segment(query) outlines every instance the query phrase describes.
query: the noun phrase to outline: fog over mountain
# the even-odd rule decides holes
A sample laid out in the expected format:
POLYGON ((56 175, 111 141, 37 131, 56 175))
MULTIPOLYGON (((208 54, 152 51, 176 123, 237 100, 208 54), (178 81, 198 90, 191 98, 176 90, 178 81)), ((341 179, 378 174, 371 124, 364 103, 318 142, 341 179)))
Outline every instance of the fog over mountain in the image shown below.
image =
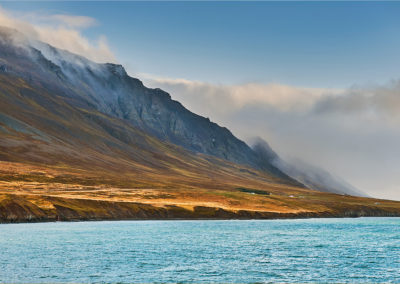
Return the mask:
POLYGON ((345 194, 357 196, 363 196, 367 197, 368 196, 340 178, 332 175, 321 168, 318 168, 308 164, 298 159, 292 159, 289 161, 285 161, 278 156, 272 149, 266 141, 259 137, 251 139, 252 149, 260 156, 269 161, 275 166, 290 176, 301 182, 309 188, 326 192, 332 192, 340 194, 345 194))
POLYGON ((85 16, 78 16, 66 14, 49 14, 41 12, 34 12, 18 13, 3 9, 0 5, 0 26, 12 28, 22 33, 33 43, 38 41, 45 42, 55 47, 61 48, 80 55, 97 62, 110 62, 115 63, 116 59, 109 47, 106 36, 100 35, 96 40, 90 40, 83 35, 83 30, 96 25, 97 21, 93 18, 85 16))
POLYGON ((372 196, 384 198, 400 199, 400 178, 399 151, 400 135, 398 130, 400 123, 400 81, 392 81, 384 85, 353 86, 347 89, 329 89, 294 87, 285 85, 252 83, 239 85, 219 85, 181 79, 158 78, 147 75, 145 82, 151 86, 158 86, 168 91, 185 106, 197 112, 225 125, 244 140, 250 141, 252 137, 259 136, 266 140, 283 159, 289 161, 301 160, 315 167, 324 169, 336 176, 341 177, 357 188, 372 196))

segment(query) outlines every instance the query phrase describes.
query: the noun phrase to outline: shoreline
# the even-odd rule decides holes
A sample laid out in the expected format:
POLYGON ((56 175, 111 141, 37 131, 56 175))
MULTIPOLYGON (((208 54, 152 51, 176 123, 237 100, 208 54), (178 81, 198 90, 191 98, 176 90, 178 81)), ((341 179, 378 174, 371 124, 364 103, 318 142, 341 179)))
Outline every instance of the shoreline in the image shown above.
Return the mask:
POLYGON ((400 217, 400 212, 399 208, 387 207, 359 206, 361 205, 348 206, 344 208, 331 208, 327 211, 281 212, 241 210, 229 210, 217 207, 198 206, 194 206, 192 210, 174 205, 165 205, 161 207, 143 203, 129 202, 122 202, 98 200, 82 199, 71 199, 48 197, 47 200, 52 202, 52 208, 41 208, 29 201, 20 197, 10 196, 6 201, 0 202, 0 224, 21 223, 69 222, 94 221, 144 221, 153 220, 157 221, 174 220, 269 220, 296 219, 325 218, 346 218, 369 217, 400 217))
POLYGON ((242 218, 241 219, 235 218, 226 219, 220 218, 199 218, 187 219, 181 218, 159 219, 103 219, 91 219, 69 220, 64 220, 60 221, 54 220, 30 221, 12 222, 0 222, 0 225, 19 224, 35 224, 58 223, 71 223, 94 222, 125 222, 136 221, 140 222, 151 221, 210 221, 254 221, 293 220, 299 220, 322 219, 349 219, 372 218, 400 218, 400 215, 386 216, 369 215, 367 216, 352 216, 354 217, 346 216, 340 216, 342 217, 334 216, 322 216, 320 217, 316 216, 312 217, 302 217, 268 218, 250 218, 252 219, 242 218))

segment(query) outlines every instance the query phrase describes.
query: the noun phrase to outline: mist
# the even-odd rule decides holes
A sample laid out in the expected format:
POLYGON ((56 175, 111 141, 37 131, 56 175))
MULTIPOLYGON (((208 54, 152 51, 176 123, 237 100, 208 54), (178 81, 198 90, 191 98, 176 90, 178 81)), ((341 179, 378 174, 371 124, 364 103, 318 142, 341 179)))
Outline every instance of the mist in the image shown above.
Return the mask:
POLYGON ((314 190, 335 193, 345 195, 361 196, 366 197, 368 196, 355 188, 347 182, 336 176, 334 176, 321 168, 318 168, 298 159, 293 159, 286 161, 280 158, 273 150, 266 141, 259 137, 255 137, 254 139, 251 139, 250 144, 253 149, 259 156, 268 161, 285 173, 309 188, 314 190))
POLYGON ((231 129, 236 136, 248 142, 254 137, 259 136, 268 142, 277 154, 285 161, 300 161, 313 167, 323 169, 336 177, 341 178, 369 196, 400 200, 400 131, 400 81, 392 81, 384 85, 355 86, 345 89, 322 89, 270 84, 217 85, 180 79, 153 78, 148 75, 144 82, 153 87, 159 87, 169 92, 173 99, 180 101, 189 109, 231 129))
POLYGON ((116 62, 116 59, 108 45, 107 39, 104 35, 100 35, 96 40, 91 40, 84 36, 82 31, 93 26, 97 23, 95 19, 89 17, 77 15, 55 14, 49 14, 33 12, 18 13, 3 9, 0 5, 0 26, 14 29, 22 33, 32 42, 39 41, 47 43, 55 47, 66 50, 85 57, 96 62, 116 62))

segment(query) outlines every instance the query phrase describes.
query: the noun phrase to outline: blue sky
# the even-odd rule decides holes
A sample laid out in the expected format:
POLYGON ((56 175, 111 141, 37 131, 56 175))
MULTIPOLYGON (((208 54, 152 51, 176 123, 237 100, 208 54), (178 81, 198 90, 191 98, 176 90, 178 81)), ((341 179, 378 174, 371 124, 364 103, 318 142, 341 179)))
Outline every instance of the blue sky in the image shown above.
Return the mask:
POLYGON ((2 7, 16 11, 41 11, 47 13, 56 13, 91 16, 98 21, 98 25, 85 30, 84 34, 90 38, 95 38, 101 34, 106 36, 112 49, 119 61, 128 67, 131 72, 153 74, 161 77, 180 78, 216 83, 231 84, 239 84, 249 82, 267 83, 272 82, 310 87, 341 88, 355 84, 382 83, 398 77, 400 73, 400 2, 212 2, 92 2, 1 2, 2 7))

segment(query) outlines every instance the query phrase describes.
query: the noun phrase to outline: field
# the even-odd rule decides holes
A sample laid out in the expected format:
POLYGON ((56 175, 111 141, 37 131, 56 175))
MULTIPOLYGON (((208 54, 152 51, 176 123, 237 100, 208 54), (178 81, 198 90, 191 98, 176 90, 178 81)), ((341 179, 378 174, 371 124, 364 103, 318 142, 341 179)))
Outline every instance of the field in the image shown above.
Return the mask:
POLYGON ((2 161, 0 165, 0 222, 23 222, 69 220, 111 220, 134 219, 200 219, 215 218, 221 219, 236 218, 283 218, 328 217, 387 216, 400 216, 400 202, 318 192, 294 186, 271 182, 242 170, 241 174, 223 175, 216 173, 208 179, 202 178, 196 179, 196 172, 191 176, 187 173, 174 176, 161 173, 148 174, 108 172, 67 166, 48 166, 2 161))

